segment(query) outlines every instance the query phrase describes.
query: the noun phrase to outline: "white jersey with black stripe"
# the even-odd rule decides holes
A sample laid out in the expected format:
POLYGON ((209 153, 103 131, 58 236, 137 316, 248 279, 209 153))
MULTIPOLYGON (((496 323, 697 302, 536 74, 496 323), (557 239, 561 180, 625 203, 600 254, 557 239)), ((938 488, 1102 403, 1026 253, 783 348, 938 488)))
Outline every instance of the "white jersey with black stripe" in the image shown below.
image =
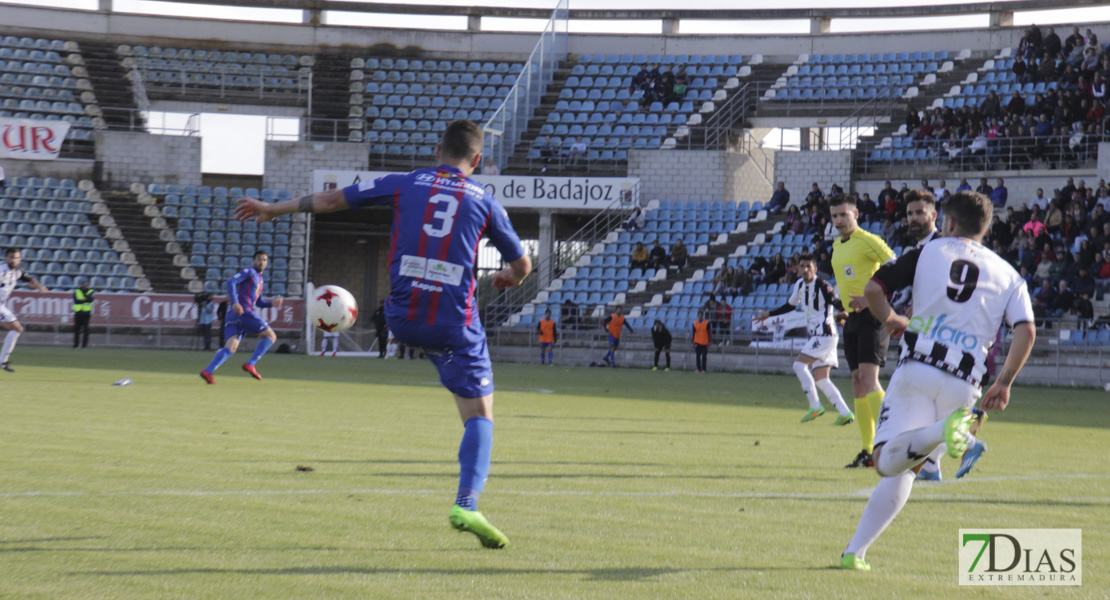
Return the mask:
POLYGON ((1025 282, 1010 264, 989 249, 967 238, 938 238, 927 243, 923 248, 907 253, 895 263, 881 268, 873 277, 889 291, 912 284, 914 312, 904 336, 901 360, 913 360, 929 364, 978 385, 986 370, 986 358, 1004 321, 1012 325, 1033 320, 1031 301, 1025 282))
POLYGON ((12 269, 5 261, 0 264, 0 304, 4 304, 10 296, 15 287, 19 281, 27 281, 31 278, 20 269, 12 269))
POLYGON ((797 310, 806 315, 807 331, 810 336, 822 336, 837 335, 837 330, 834 318, 835 311, 840 299, 834 287, 819 277, 815 277, 812 281, 807 283, 804 279, 800 279, 795 283, 790 297, 787 302, 797 310))

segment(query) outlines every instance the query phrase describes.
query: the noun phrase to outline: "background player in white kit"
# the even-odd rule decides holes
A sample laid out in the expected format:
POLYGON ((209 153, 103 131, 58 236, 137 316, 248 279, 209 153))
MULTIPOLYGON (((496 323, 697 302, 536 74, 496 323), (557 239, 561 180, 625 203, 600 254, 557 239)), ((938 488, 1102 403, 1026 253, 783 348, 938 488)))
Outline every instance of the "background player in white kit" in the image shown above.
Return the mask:
POLYGON ((322 332, 320 357, 323 357, 326 353, 330 341, 332 349, 332 357, 336 356, 338 350, 340 332, 322 332))
POLYGON ((829 378, 830 369, 838 367, 837 351, 838 341, 837 321, 841 321, 846 317, 839 297, 834 287, 816 276, 816 263, 813 255, 801 254, 796 267, 800 278, 795 284, 791 296, 783 305, 769 312, 761 311, 757 318, 761 322, 770 317, 798 310, 806 314, 807 332, 811 336, 793 364, 793 368, 800 382, 810 407, 800 422, 805 423, 823 415, 825 411, 820 402, 815 387, 820 389, 841 415, 834 424, 845 425, 852 423, 855 417, 844 401, 838 389, 829 378))
POLYGON ((23 331, 22 326, 15 315, 7 306, 7 301, 18 281, 26 282, 28 286, 41 292, 49 291, 45 286, 19 268, 21 263, 21 251, 17 249, 6 249, 4 264, 0 264, 0 328, 7 330, 0 354, 0 369, 14 374, 14 370, 9 364, 9 357, 23 331))
POLYGON ((879 418, 874 455, 876 469, 883 478, 870 497, 854 536, 840 559, 842 569, 871 570, 863 558, 867 550, 900 511, 909 496, 917 469, 938 446, 944 445, 951 457, 958 458, 967 450, 969 426, 984 414, 971 410, 980 396, 987 357, 1003 320, 1011 324, 1015 334, 1003 368, 983 398, 983 409, 1004 409, 1008 403, 1012 383, 1028 357, 1035 338, 1032 307, 1025 283, 1012 266, 980 243, 990 223, 992 212, 991 200, 978 193, 964 192, 953 194, 946 203, 942 238, 936 239, 876 272, 864 291, 871 312, 893 334, 905 335, 899 365, 892 377, 879 418), (896 315, 887 299, 887 292, 913 285, 913 318, 896 315))

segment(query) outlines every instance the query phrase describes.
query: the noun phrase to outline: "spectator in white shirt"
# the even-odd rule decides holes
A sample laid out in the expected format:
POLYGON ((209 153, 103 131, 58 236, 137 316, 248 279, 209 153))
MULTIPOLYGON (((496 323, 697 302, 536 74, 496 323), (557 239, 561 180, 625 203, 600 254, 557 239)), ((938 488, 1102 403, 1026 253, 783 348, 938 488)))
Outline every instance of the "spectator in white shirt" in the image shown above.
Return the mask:
POLYGON ((580 159, 584 157, 587 151, 587 144, 579 138, 574 138, 574 139, 570 147, 570 166, 576 166, 580 159))
POLYGON ((1048 199, 1044 197, 1043 188, 1038 188, 1036 192, 1036 197, 1030 202, 1030 208, 1035 207, 1039 208, 1042 214, 1047 213, 1048 203, 1048 199))
POLYGON ((949 190, 946 187, 946 182, 942 180, 934 191, 934 195, 937 202, 942 202, 947 199, 950 194, 949 190))
POLYGON ((482 171, 482 175, 496 176, 500 175, 499 167, 497 165, 491 157, 487 157, 482 171))

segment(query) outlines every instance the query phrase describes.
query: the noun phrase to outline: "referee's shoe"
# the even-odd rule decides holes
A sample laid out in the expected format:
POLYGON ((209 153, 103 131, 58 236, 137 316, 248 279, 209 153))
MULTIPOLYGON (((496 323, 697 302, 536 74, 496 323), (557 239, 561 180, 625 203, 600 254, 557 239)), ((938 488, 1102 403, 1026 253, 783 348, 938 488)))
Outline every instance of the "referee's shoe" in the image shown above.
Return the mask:
POLYGON ((862 449, 852 462, 846 465, 845 468, 859 468, 861 467, 870 468, 874 467, 874 464, 872 454, 865 449, 862 449))

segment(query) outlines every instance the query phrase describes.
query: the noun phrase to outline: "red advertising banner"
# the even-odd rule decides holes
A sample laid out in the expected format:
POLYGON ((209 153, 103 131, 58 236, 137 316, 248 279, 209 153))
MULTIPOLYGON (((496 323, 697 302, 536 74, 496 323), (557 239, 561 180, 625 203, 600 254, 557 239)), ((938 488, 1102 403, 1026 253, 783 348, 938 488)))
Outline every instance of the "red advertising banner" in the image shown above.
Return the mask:
MULTIPOLYGON (((94 325, 109 324, 115 326, 150 326, 155 325, 189 327, 197 322, 197 306, 192 296, 184 294, 104 294, 95 294, 92 320, 94 325)), ((60 322, 72 322, 73 293, 17 291, 7 301, 6 306, 14 312, 21 322, 36 324, 54 324, 60 322)), ((281 308, 257 308, 258 313, 276 330, 298 330, 304 328, 304 299, 286 299, 281 308)), ((217 305, 223 298, 217 297, 213 300, 217 305)))

